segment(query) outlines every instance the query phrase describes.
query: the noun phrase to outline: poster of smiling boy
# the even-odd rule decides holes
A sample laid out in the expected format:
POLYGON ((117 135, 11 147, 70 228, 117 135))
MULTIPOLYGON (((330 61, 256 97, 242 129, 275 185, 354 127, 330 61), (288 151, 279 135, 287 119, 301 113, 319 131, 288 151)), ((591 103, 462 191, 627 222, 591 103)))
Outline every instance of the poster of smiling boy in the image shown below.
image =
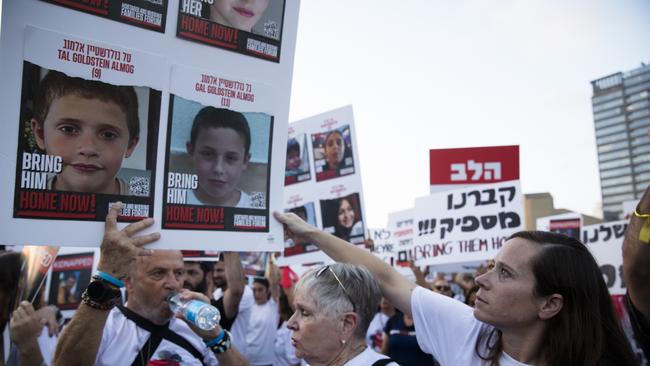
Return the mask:
POLYGON ((177 37, 255 57, 276 62, 280 62, 280 53, 285 5, 285 0, 184 0, 179 2, 179 8, 177 28, 177 37))
MULTIPOLYGON (((162 229, 166 231, 162 239, 179 234, 180 230, 192 230, 192 237, 205 234, 205 239, 196 241, 205 244, 209 242, 219 245, 238 243, 237 251, 272 249, 259 247, 271 232, 270 208, 274 200, 281 203, 282 187, 271 187, 271 167, 275 113, 272 90, 265 85, 230 76, 175 65, 172 69, 172 81, 169 108, 162 210, 162 229), (251 240, 243 240, 239 233, 248 233, 251 240), (214 231, 223 232, 219 235, 214 235, 214 231)), ((283 173, 279 169, 275 174, 279 176, 283 173)))
POLYGON ((135 86, 145 85, 143 77, 150 76, 141 63, 152 64, 155 57, 35 28, 27 27, 25 41, 25 60, 23 64, 23 86, 17 150, 13 210, 14 218, 103 221, 110 203, 120 200, 126 203, 120 220, 130 221, 153 215, 153 195, 157 133, 161 93, 154 88, 135 86))

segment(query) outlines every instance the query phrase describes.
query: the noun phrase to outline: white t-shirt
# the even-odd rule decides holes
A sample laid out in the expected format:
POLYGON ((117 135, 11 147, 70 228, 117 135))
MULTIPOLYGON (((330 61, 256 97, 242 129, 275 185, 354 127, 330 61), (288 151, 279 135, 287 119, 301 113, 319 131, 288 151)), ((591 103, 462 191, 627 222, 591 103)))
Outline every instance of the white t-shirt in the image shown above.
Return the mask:
MULTIPOLYGON (((370 366, 376 361, 384 359, 388 359, 388 356, 378 353, 373 350, 369 347, 366 347, 364 351, 347 362, 342 366, 370 366)), ((401 366, 394 362, 390 362, 385 366, 401 366)), ((305 366, 309 366, 304 360, 301 365, 305 366)), ((406 364, 402 366, 407 366, 406 364)))
POLYGON ((292 331, 287 326, 287 321, 284 321, 277 331, 274 346, 274 359, 273 366, 289 366, 298 364, 302 361, 295 356, 295 348, 290 342, 292 331))
MULTIPOLYGON (((370 366, 375 362, 382 359, 387 359, 388 356, 378 353, 371 349, 372 348, 367 347, 364 351, 343 365, 346 366, 370 366)), ((398 364, 394 362, 391 362, 386 365, 389 366, 397 366, 398 364)))
MULTIPOLYGON (((130 365, 133 361, 150 336, 149 332, 139 327, 132 321, 125 317, 119 309, 115 308, 110 312, 103 330, 102 338, 96 358, 95 365, 104 365, 108 366, 119 365, 130 365)), ((164 338, 155 351, 152 349, 151 360, 173 360, 182 365, 201 365, 200 361, 195 358, 190 352, 164 338)), ((192 344, 203 356, 203 362, 207 365, 215 365, 219 364, 213 352, 205 346, 203 340, 194 333, 184 321, 172 317, 169 328, 192 344)), ((148 360, 143 360, 146 365, 148 360)))
POLYGON ((272 298, 264 304, 259 306, 256 302, 252 307, 248 331, 246 335, 248 359, 251 365, 269 365, 273 363, 274 357, 274 340, 279 319, 278 305, 272 298))
MULTIPOLYGON (((250 320, 252 307, 255 303, 252 289, 246 284, 242 297, 240 301, 236 318, 230 329, 231 335, 231 343, 241 354, 248 358, 246 337, 250 320)), ((213 298, 216 300, 220 299, 223 295, 223 291, 218 287, 213 294, 213 298)))
POLYGON ((58 340, 58 335, 49 336, 47 326, 43 328, 40 336, 37 339, 45 365, 49 366, 49 365, 53 364, 53 359, 55 352, 56 347, 58 340))
MULTIPOLYGON (((454 299, 417 286, 413 291, 411 297, 411 309, 416 330, 416 338, 421 349, 425 352, 432 355, 442 365, 488 365, 485 361, 479 358, 475 351, 475 345, 481 330, 491 328, 491 326, 481 322, 474 317, 472 308, 454 299)), ((530 366, 515 360, 504 352, 502 352, 499 362, 501 366, 530 366)))
POLYGON ((378 311, 375 315, 369 325, 366 335, 366 342, 368 346, 372 348, 377 352, 381 352, 381 347, 383 335, 383 331, 389 318, 389 316, 378 311))

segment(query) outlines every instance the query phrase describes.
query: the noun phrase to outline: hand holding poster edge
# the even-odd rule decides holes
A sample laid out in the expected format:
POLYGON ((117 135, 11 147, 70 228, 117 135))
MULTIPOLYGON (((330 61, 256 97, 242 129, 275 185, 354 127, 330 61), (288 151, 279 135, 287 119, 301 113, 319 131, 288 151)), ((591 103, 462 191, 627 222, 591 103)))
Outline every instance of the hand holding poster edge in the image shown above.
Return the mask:
POLYGON ((130 271, 131 267, 134 263, 137 256, 146 256, 151 255, 152 250, 141 247, 160 239, 160 233, 157 232, 138 236, 134 236, 139 232, 153 225, 154 221, 152 218, 146 218, 137 222, 129 224, 120 230, 117 224, 117 217, 122 208, 122 203, 118 202, 112 205, 106 218, 104 234, 100 248, 101 252, 98 266, 98 270, 107 273, 120 280, 124 279, 130 271))

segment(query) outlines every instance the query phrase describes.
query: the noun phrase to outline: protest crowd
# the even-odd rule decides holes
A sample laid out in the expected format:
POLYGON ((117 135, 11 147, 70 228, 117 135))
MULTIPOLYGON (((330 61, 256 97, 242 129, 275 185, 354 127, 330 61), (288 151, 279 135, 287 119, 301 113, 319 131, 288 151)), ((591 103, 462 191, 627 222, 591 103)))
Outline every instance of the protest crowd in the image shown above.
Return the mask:
MULTIPOLYGON (((156 359, 172 360, 178 364, 239 365, 527 365, 628 365, 647 364, 650 343, 648 339, 650 246, 643 235, 648 220, 640 215, 632 216, 623 245, 627 317, 619 321, 614 312, 604 280, 593 257, 577 239, 549 232, 520 232, 512 235, 493 261, 488 261, 474 273, 430 274, 411 263, 414 282, 407 279, 371 253, 313 227, 293 213, 274 213, 294 242, 312 242, 339 263, 314 267, 299 277, 288 267, 279 268, 270 261, 265 277, 246 278, 239 252, 222 252, 215 263, 184 258, 180 251, 146 249, 146 245, 159 239, 159 233, 138 234, 154 222, 149 218, 119 229, 115 220, 122 204, 117 203, 107 215, 98 268, 73 317, 64 324, 57 319, 57 308, 42 301, 23 301, 10 313, 10 303, 21 286, 21 254, 11 251, 0 254, 2 277, 2 326, 8 325, 11 346, 8 365, 158 365, 156 359), (183 300, 195 299, 215 306, 221 315, 218 327, 205 331, 170 309, 168 295, 179 291, 183 300)), ((650 189, 638 204, 637 212, 650 212, 650 189)))
POLYGON ((415 258, 415 237, 408 256, 397 261, 380 257, 366 225, 352 107, 289 125, 288 114, 299 2, 248 1, 233 7, 230 1, 180 0, 175 35, 165 34, 167 0, 145 0, 141 8, 124 1, 120 10, 109 1, 57 0, 36 14, 57 24, 23 19, 44 3, 5 0, 3 59, 7 54, 26 55, 0 67, 4 84, 22 84, 17 146, 4 143, 3 164, 8 151, 17 151, 15 171, 0 177, 6 192, 9 180, 16 178, 12 199, 12 217, 0 249, 0 366, 144 365, 297 366, 497 366, 650 365, 650 186, 646 189, 621 236, 623 294, 615 300, 603 268, 582 239, 550 231, 524 231, 516 146, 516 178, 497 180, 502 165, 466 159, 446 162, 445 178, 488 175, 493 185, 418 198, 420 208, 435 200, 447 209, 442 216, 410 217, 413 233, 437 239, 420 247, 430 258, 415 258), (84 245, 100 225, 104 229, 97 257, 77 255, 55 269, 57 251, 30 258, 24 235, 54 227, 84 245), (496 254, 467 271, 445 270, 420 260, 446 255, 454 243, 462 254, 496 254), (91 40, 75 34, 86 25, 56 17, 55 3, 106 18, 96 23, 106 39, 91 40), (479 239, 456 236, 495 228, 504 230, 479 239), (315 262, 281 263, 292 255, 314 255, 315 262), (287 127, 289 131, 284 173, 277 162, 282 160, 287 127), (236 241, 241 238, 266 240, 265 247, 236 241), (247 257, 259 258, 259 269, 249 270, 247 257), (157 32, 130 33, 128 24, 157 32), (142 45, 140 51, 127 48, 132 37, 142 45), (98 55, 107 53, 118 59, 111 63, 98 55), (186 244, 201 251, 179 250, 186 244))

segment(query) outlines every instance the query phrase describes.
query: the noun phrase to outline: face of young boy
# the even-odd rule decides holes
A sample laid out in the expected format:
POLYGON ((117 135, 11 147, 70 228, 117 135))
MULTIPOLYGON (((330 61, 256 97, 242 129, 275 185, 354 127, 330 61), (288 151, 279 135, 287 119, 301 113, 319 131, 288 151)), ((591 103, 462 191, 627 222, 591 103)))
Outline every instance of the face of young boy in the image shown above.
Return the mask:
POLYGON ((228 206, 235 206, 239 199, 239 192, 237 188, 241 175, 246 168, 250 157, 246 154, 244 138, 236 131, 230 128, 210 128, 200 128, 194 146, 188 145, 188 151, 192 157, 195 170, 198 176, 198 189, 201 196, 210 204, 228 206))
POLYGON ((61 156, 64 165, 63 169, 57 176, 55 186, 56 190, 115 194, 120 193, 116 177, 124 158, 130 156, 138 140, 130 141, 126 115, 116 103, 97 99, 89 99, 73 94, 68 94, 53 100, 42 126, 32 120, 32 125, 39 147, 51 155, 61 156))

